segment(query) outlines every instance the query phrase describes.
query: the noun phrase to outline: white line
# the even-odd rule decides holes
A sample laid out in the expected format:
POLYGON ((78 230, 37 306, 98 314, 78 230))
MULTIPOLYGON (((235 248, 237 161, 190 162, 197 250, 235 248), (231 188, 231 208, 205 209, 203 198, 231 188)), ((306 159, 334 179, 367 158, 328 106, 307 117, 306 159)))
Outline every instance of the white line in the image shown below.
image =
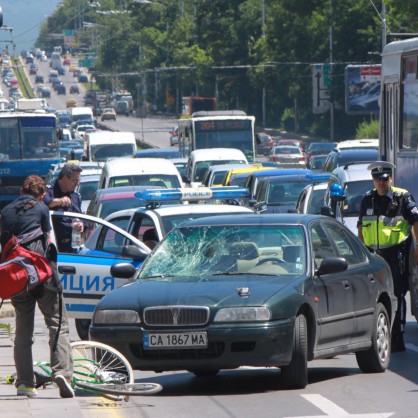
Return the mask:
POLYGON ((350 415, 344 410, 337 405, 321 395, 317 394, 308 394, 306 395, 300 395, 317 407, 323 412, 327 415, 332 417, 336 416, 341 417, 350 415))
POLYGON ((300 395, 323 412, 325 413, 325 415, 303 416, 285 417, 288 418, 350 418, 387 418, 393 415, 395 413, 382 413, 350 414, 331 401, 321 395, 317 394, 310 394, 306 395, 300 395))

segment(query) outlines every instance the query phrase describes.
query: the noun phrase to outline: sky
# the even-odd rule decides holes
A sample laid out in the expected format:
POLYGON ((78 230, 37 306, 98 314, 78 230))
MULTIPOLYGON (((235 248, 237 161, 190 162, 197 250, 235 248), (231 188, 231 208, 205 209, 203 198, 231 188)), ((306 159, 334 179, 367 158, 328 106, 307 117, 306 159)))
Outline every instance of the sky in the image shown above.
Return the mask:
POLYGON ((0 50, 2 50, 7 46, 11 52, 12 45, 15 44, 15 50, 17 54, 22 50, 28 50, 32 48, 38 36, 40 27, 47 17, 52 14, 61 0, 0 0, 0 5, 3 10, 3 25, 9 27, 13 28, 12 31, 6 30, 0 30, 0 50))

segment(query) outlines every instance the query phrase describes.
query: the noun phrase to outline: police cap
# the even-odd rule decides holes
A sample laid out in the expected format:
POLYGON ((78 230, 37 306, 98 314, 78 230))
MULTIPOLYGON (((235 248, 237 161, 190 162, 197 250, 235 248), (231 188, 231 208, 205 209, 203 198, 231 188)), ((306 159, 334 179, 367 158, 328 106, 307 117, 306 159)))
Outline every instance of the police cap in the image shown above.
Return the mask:
POLYGON ((385 178, 383 179, 388 178, 392 176, 392 172, 393 168, 396 168, 394 164, 389 162, 383 161, 375 161, 377 162, 371 163, 367 168, 372 171, 371 172, 373 179, 385 178))

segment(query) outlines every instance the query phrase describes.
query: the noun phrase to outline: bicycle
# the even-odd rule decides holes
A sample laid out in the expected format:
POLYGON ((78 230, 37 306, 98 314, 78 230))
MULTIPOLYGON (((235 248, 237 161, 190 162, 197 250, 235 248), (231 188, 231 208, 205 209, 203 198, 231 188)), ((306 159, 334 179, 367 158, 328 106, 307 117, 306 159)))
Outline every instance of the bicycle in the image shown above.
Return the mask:
MULTIPOLYGON (((162 388, 161 384, 151 382, 141 383, 135 383, 133 371, 131 366, 127 359, 119 352, 115 349, 105 344, 92 341, 79 341, 71 343, 74 368, 71 385, 73 389, 77 389, 98 394, 105 396, 113 400, 128 400, 129 396, 151 395, 160 392, 162 388)), ((44 374, 34 371, 36 381, 35 388, 46 387, 46 386, 53 383, 52 376, 52 372, 49 361, 34 361, 34 367, 41 369, 44 374)), ((6 377, 6 383, 13 384, 16 377, 16 373, 6 377)))

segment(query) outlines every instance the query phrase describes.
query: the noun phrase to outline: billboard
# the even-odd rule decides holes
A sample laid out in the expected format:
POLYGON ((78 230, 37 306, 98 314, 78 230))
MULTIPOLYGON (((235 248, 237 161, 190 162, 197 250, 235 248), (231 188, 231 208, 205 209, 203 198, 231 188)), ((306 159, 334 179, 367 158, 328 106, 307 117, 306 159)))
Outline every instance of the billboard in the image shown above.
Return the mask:
POLYGON ((348 65, 345 69, 345 109, 347 114, 354 115, 379 114, 380 107, 381 65, 348 65))

